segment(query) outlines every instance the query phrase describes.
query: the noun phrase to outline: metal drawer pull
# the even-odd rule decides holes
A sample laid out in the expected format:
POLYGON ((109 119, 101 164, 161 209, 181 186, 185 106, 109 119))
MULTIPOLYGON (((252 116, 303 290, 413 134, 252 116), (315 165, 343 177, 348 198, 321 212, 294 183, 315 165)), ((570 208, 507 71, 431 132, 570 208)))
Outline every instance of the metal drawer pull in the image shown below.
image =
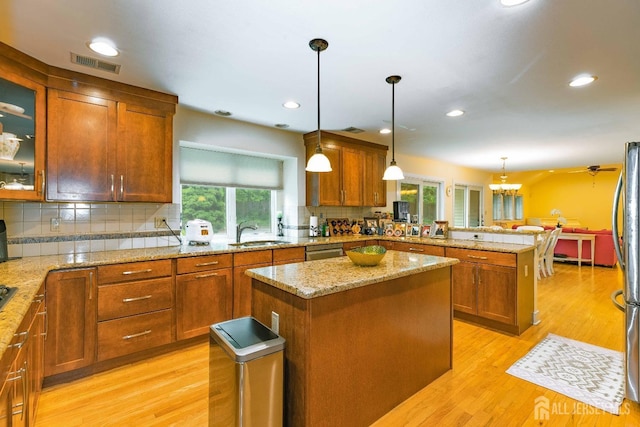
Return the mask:
POLYGON ((15 344, 9 346, 9 347, 20 348, 25 344, 28 338, 28 331, 24 331, 13 335, 15 336, 13 337, 18 337, 22 336, 23 337, 22 341, 15 344))
POLYGON ((209 277, 218 276, 218 273, 211 273, 207 274, 199 275, 195 276, 197 280, 198 279, 207 278, 209 277))
POLYGON ((409 250, 410 251, 424 252, 424 249, 410 247, 409 250))
POLYGON ((484 260, 487 260, 488 258, 489 257, 483 256, 477 256, 471 255, 467 255, 468 258, 484 260))
POLYGON ((196 264, 196 267, 200 267, 205 266, 215 265, 219 264, 219 261, 210 261, 212 262, 208 262, 200 263, 196 264))
POLYGON ((150 269, 138 270, 132 271, 128 271, 122 272, 122 275, 129 275, 147 273, 152 272, 152 269, 148 268, 150 269))
POLYGON ((142 300, 149 299, 153 296, 151 295, 145 295, 145 296, 129 298, 123 298, 122 302, 124 303, 138 301, 142 300))
POLYGON ((138 337, 146 335, 151 333, 151 330, 146 330, 146 331, 134 334, 123 336, 123 340, 127 340, 138 337))

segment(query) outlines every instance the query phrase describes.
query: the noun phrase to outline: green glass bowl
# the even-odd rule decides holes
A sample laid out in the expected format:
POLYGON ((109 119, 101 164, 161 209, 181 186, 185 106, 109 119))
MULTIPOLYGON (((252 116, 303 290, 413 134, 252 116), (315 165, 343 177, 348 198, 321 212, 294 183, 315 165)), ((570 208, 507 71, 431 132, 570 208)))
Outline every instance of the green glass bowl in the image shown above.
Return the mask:
POLYGON ((346 251, 346 254, 355 265, 362 266, 374 266, 379 264, 384 257, 386 253, 386 248, 382 246, 373 245, 353 249, 346 251))

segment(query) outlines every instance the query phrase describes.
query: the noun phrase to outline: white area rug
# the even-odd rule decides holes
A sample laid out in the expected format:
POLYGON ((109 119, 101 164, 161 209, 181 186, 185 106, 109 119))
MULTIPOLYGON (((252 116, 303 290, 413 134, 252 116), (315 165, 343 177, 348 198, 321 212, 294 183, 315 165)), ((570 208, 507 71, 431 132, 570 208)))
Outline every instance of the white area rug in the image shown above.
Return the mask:
POLYGON ((552 390, 592 406, 617 415, 624 398, 625 378, 623 353, 558 336, 550 333, 526 355, 509 368, 506 372, 517 377, 552 390))

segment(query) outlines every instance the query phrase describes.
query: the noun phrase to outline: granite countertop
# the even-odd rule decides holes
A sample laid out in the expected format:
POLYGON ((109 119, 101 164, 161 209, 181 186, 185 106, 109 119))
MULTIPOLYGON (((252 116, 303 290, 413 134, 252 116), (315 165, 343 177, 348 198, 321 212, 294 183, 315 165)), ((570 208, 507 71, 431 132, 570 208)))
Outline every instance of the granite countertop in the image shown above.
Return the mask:
POLYGON ((363 267, 353 264, 348 257, 342 257, 253 269, 247 270, 246 274, 253 278, 300 297, 308 299, 344 291, 422 272, 450 266, 458 263, 459 259, 432 256, 389 250, 378 266, 363 267))
POLYGON ((109 264, 216 254, 254 251, 331 243, 342 243, 363 240, 389 240, 457 247, 498 252, 520 253, 534 249, 533 245, 526 245, 480 241, 410 237, 400 238, 391 238, 384 236, 361 236, 304 238, 286 237, 283 243, 264 246, 243 247, 221 242, 198 246, 178 246, 110 251, 65 255, 27 257, 0 263, 0 284, 18 287, 17 291, 0 312, 0 358, 4 353, 18 328, 39 288, 43 283, 49 271, 72 268, 90 267, 109 264))

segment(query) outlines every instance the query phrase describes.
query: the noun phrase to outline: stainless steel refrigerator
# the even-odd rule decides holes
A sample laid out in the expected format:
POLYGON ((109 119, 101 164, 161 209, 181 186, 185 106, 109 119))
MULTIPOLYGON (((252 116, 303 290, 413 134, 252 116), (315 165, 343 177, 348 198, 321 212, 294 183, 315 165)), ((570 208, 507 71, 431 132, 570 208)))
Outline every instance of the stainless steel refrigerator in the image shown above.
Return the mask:
POLYGON ((640 403, 640 251, 640 142, 630 142, 625 145, 625 155, 623 168, 620 175, 614 196, 612 218, 612 234, 620 268, 624 271, 624 288, 613 293, 611 297, 615 305, 625 313, 625 360, 626 382, 626 398, 640 403), (618 222, 619 208, 622 208, 622 233, 619 232, 618 222), (623 305, 617 299, 620 295, 624 301, 623 305))

